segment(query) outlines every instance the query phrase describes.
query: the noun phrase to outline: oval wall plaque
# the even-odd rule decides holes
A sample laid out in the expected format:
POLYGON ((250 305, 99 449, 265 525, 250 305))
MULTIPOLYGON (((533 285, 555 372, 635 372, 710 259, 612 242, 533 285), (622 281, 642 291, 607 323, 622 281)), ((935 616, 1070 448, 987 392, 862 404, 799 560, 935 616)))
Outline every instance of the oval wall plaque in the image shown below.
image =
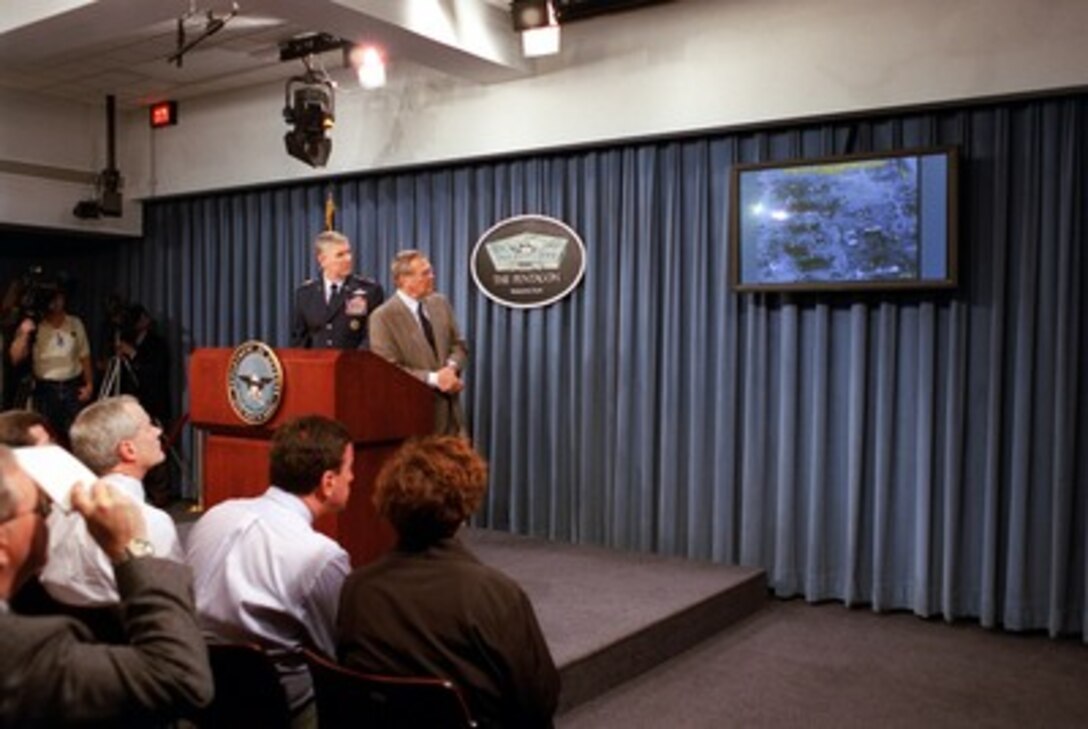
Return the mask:
POLYGON ((562 298, 572 291, 581 280, 585 269, 585 247, 577 233, 562 221, 542 215, 522 215, 500 221, 481 236, 472 253, 471 268, 474 281, 484 294, 498 303, 515 308, 532 308, 545 306, 562 298))

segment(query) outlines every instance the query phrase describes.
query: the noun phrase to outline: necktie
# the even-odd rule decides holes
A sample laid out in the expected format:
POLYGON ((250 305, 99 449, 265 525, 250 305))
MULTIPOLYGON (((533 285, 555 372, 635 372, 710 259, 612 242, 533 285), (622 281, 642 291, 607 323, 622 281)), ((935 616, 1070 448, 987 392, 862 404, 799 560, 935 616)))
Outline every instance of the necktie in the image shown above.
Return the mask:
POLYGON ((417 312, 424 335, 432 350, 437 354, 437 347, 433 328, 427 316, 424 311, 422 304, 417 307, 417 312))
POLYGON ((339 285, 335 283, 330 285, 328 302, 326 303, 330 303, 336 298, 339 289, 339 285))

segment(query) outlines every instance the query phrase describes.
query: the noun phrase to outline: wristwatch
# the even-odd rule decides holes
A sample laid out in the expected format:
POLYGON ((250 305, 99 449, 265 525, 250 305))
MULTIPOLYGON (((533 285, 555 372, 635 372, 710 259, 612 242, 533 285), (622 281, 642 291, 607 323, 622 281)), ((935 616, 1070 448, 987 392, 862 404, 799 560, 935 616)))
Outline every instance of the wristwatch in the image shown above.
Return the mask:
POLYGON ((154 546, 148 539, 136 537, 131 539, 125 546, 122 558, 115 563, 118 565, 123 564, 131 560, 136 559, 155 556, 154 546))

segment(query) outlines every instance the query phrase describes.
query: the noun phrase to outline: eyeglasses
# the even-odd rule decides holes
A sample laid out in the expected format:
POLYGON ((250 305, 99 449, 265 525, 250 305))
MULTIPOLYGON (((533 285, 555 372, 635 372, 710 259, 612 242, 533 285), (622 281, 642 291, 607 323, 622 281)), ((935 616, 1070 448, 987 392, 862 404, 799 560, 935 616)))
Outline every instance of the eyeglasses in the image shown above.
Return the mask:
POLYGON ((13 514, 0 523, 6 523, 15 520, 24 516, 36 514, 44 520, 50 516, 53 504, 52 499, 39 487, 35 487, 36 497, 35 504, 31 509, 13 514))

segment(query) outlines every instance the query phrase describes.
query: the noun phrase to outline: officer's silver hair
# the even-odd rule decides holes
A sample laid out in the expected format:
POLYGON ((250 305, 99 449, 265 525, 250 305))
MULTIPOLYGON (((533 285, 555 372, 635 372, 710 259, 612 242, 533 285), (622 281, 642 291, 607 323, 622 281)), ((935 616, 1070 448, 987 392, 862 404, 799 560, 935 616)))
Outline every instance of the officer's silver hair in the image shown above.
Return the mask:
POLYGON ((314 251, 315 255, 319 255, 333 245, 350 245, 348 238, 344 235, 336 231, 323 231, 314 239, 314 251))
POLYGON ((414 261, 421 258, 425 258, 425 256, 421 251, 413 249, 401 250, 396 254, 391 265, 391 271, 394 282, 394 284, 398 284, 401 278, 412 273, 411 267, 414 261))
POLYGON ((82 410, 77 416, 70 430, 70 441, 74 455, 97 475, 101 476, 107 473, 120 462, 117 447, 121 441, 134 438, 139 430, 139 423, 126 406, 140 407, 138 400, 129 394, 100 400, 82 410))
POLYGON ((14 516, 17 505, 17 495, 6 477, 7 473, 18 467, 15 461, 13 453, 9 447, 0 444, 0 524, 9 520, 14 516))

